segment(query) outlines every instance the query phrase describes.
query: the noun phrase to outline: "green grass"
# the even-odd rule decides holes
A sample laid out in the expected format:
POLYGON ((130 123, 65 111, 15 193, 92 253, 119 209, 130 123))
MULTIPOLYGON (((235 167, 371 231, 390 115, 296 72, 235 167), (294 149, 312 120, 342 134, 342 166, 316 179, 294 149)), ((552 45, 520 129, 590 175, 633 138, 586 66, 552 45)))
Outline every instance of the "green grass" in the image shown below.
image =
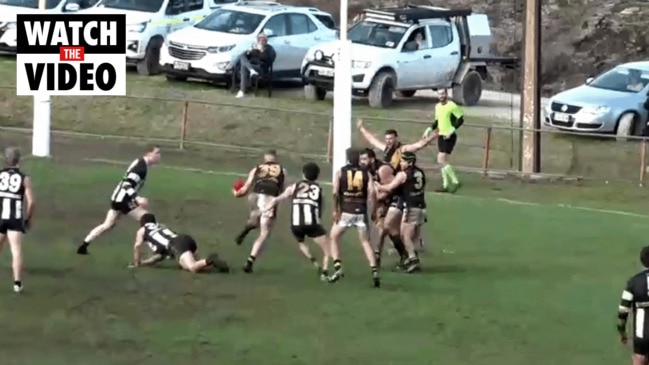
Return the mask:
MULTIPOLYGON (((237 272, 227 275, 214 274, 194 276, 174 269, 172 262, 157 268, 128 269, 135 223, 125 219, 114 231, 91 246, 91 257, 78 257, 74 253, 75 244, 104 217, 108 195, 124 167, 31 160, 23 168, 32 175, 39 202, 33 229, 26 237, 26 293, 15 297, 11 294, 7 255, 3 261, 6 286, 0 302, 0 321, 5 325, 0 337, 6 364, 163 364, 187 361, 197 364, 306 364, 310 365, 401 364, 419 365, 480 363, 485 365, 556 364, 611 364, 626 361, 628 353, 615 346, 614 314, 623 281, 637 268, 636 254, 646 235, 646 219, 562 208, 550 205, 513 205, 485 195, 471 197, 484 187, 472 182, 461 197, 429 195, 430 221, 425 228, 428 251, 423 258, 425 270, 420 276, 383 272, 383 289, 372 290, 368 269, 351 233, 342 246, 348 276, 335 286, 319 282, 308 263, 301 259, 288 231, 287 206, 282 207, 278 226, 267 249, 258 261, 257 272, 250 276, 237 272)), ((245 203, 230 196, 231 177, 158 168, 151 171, 144 195, 151 199, 153 212, 172 229, 196 236, 202 252, 216 251, 237 268, 246 258, 251 243, 237 248, 231 240, 246 214, 245 203)), ((526 187, 528 195, 540 194, 536 187, 526 187)))

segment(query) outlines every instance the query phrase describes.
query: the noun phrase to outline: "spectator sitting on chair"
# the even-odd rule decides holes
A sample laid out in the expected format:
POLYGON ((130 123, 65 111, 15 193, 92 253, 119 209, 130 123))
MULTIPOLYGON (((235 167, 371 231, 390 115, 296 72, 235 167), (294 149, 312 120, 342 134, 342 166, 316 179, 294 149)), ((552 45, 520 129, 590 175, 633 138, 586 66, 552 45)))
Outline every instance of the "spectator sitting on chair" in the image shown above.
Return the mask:
POLYGON ((271 46, 267 44, 267 37, 264 33, 260 33, 257 37, 257 42, 254 46, 239 57, 240 69, 240 89, 236 96, 238 98, 243 97, 247 88, 249 87, 251 79, 259 74, 267 71, 272 65, 276 56, 275 50, 271 46))

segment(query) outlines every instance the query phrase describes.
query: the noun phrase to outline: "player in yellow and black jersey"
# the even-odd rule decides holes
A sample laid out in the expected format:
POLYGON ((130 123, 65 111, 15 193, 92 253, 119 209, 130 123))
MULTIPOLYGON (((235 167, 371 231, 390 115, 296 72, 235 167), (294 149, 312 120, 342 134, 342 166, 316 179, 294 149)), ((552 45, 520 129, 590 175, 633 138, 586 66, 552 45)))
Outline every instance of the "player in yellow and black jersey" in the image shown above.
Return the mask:
POLYGON ((253 265, 265 242, 273 226, 276 214, 276 209, 267 209, 270 201, 275 197, 279 196, 284 190, 284 183, 286 174, 284 168, 277 162, 275 150, 269 150, 264 155, 263 162, 253 168, 249 173, 248 178, 244 186, 235 193, 238 197, 248 194, 248 199, 251 205, 251 212, 247 223, 242 232, 237 236, 236 241, 238 245, 242 244, 245 237, 249 232, 259 227, 260 231, 258 238, 255 241, 252 248, 243 270, 247 273, 251 273, 253 269, 253 265))

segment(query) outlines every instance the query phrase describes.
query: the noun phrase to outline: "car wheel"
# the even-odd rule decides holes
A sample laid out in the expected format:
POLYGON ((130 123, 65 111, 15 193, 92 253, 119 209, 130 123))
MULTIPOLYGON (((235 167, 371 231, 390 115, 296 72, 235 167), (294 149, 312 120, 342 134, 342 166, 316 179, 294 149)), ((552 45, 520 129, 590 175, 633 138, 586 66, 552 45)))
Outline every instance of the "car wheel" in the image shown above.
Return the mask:
POLYGON ((152 38, 147 47, 144 60, 137 63, 137 70, 138 74, 147 76, 152 75, 159 73, 160 67, 160 53, 163 42, 162 38, 152 38))
POLYGON ((316 101, 320 101, 325 99, 327 92, 326 90, 322 88, 315 85, 309 84, 308 84, 304 86, 304 93, 305 97, 307 100, 316 101))
POLYGON ((624 114, 620 117, 617 125, 616 134, 618 141, 627 141, 628 137, 634 135, 636 117, 634 113, 629 112, 624 114))
POLYGON ((383 71, 376 75, 370 87, 368 99, 370 107, 375 108, 386 108, 391 106, 393 100, 394 84, 394 74, 387 71, 383 71))
POLYGON ((477 104, 481 97, 482 89, 482 79, 480 75, 477 71, 469 71, 464 77, 460 85, 453 86, 453 100, 465 106, 473 106, 477 104))

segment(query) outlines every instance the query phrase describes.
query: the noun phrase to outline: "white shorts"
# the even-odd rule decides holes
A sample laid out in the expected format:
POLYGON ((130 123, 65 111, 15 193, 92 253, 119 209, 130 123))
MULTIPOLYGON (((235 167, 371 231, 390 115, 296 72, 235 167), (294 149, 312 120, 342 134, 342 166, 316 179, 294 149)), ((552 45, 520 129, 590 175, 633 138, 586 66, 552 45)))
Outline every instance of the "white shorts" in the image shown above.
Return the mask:
POLYGON ((340 219, 337 224, 341 227, 355 227, 361 229, 367 229, 368 223, 367 214, 363 214, 341 213, 340 219))
POLYGON ((255 194, 255 200, 254 204, 260 212, 262 217, 269 218, 273 218, 275 215, 275 209, 268 211, 268 204, 274 197, 264 194, 255 194))

